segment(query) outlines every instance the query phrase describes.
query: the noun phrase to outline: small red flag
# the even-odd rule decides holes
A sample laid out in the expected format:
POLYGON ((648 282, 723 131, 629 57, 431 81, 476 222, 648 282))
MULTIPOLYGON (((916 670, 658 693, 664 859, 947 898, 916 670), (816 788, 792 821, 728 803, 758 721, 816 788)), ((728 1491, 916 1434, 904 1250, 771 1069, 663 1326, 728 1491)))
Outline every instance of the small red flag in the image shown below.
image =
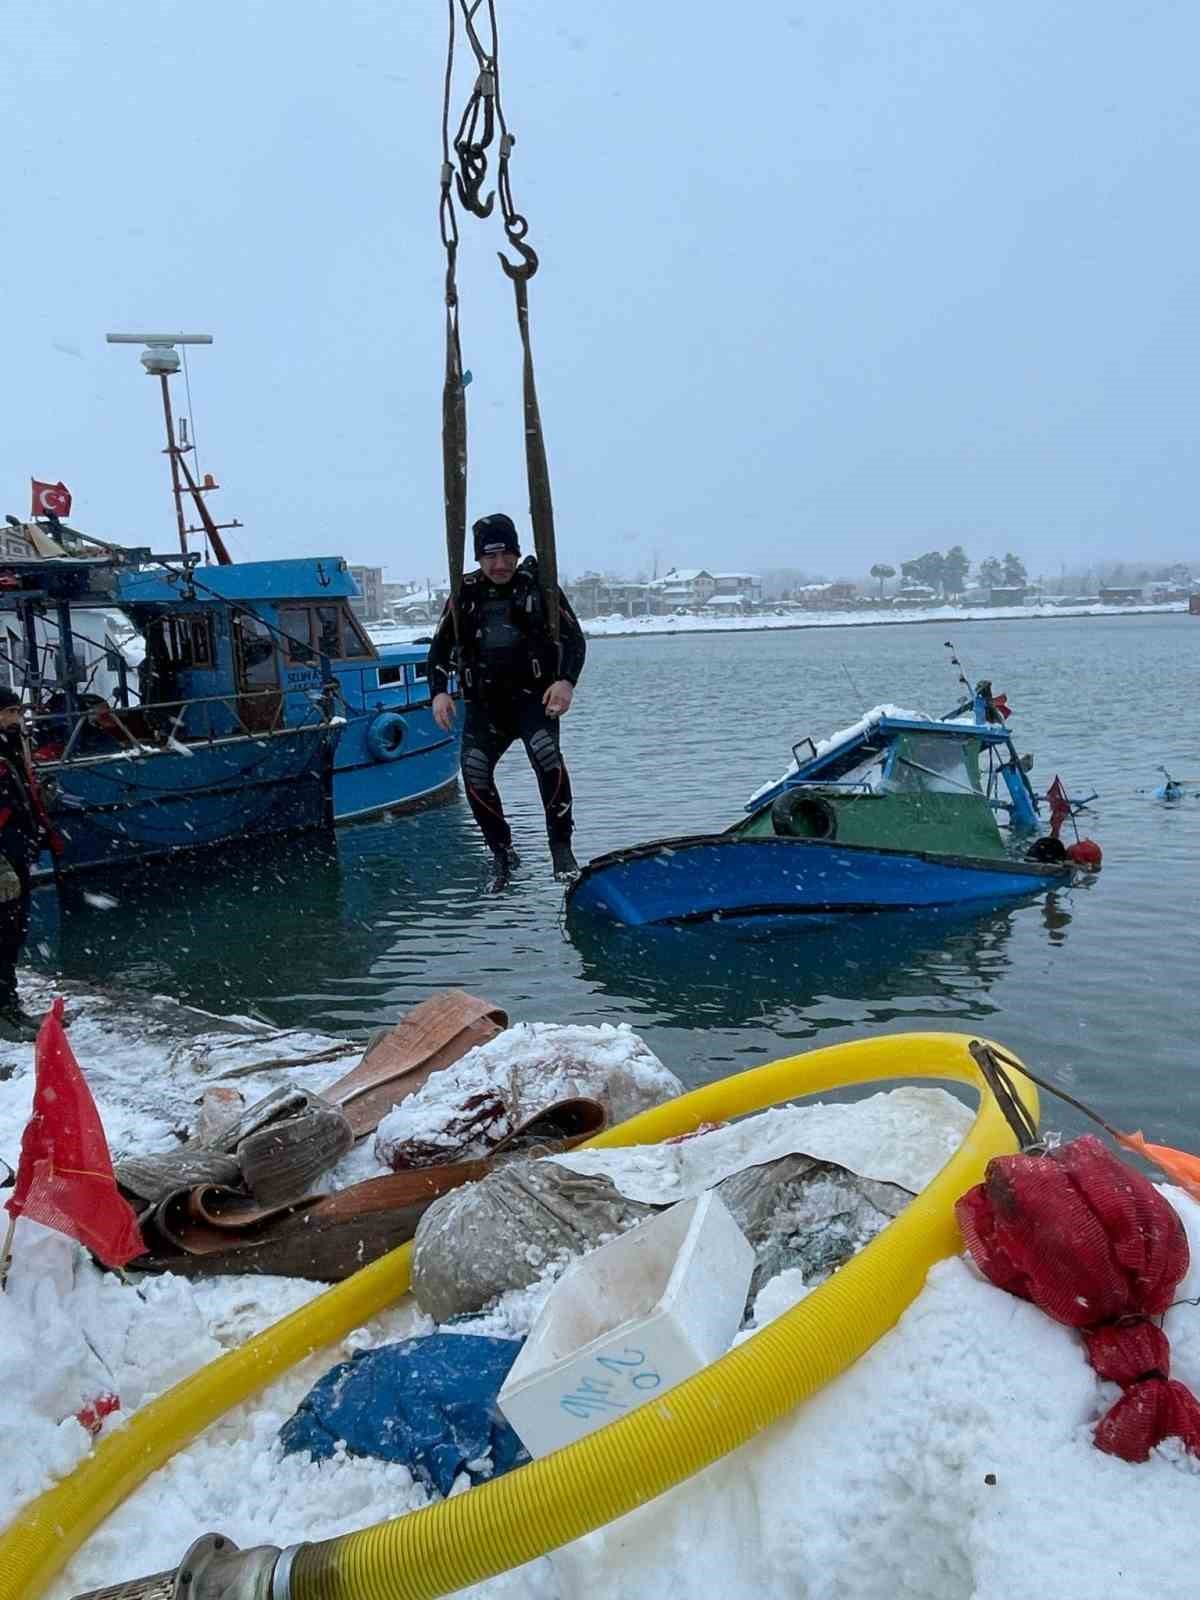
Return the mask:
POLYGON ((1072 815, 1072 807, 1060 777, 1056 775, 1047 792, 1046 798, 1050 806, 1050 815, 1051 835, 1058 839, 1062 823, 1072 815))
POLYGON ((24 1130, 14 1191, 5 1206, 14 1220, 22 1215, 72 1237, 92 1251, 106 1266, 119 1267, 145 1250, 133 1210, 117 1189, 107 1142, 100 1118, 63 1028, 63 1000, 58 997, 43 1022, 36 1042, 36 1082, 31 1119, 24 1130))
POLYGON ((70 514, 72 499, 70 492, 60 480, 57 484, 44 483, 36 479, 31 479, 32 489, 32 515, 36 517, 50 515, 64 518, 70 514))

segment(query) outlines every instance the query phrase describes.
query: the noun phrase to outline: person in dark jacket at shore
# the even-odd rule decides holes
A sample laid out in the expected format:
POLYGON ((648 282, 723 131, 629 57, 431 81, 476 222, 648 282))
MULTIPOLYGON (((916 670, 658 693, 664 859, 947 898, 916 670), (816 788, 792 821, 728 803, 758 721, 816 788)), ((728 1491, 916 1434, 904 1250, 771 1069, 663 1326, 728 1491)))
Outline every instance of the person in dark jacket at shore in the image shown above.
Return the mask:
POLYGON ((16 981, 16 964, 28 932, 31 884, 31 865, 39 850, 42 830, 34 804, 21 731, 24 713, 23 701, 9 688, 0 688, 0 1038, 16 1041, 30 1041, 37 1037, 38 1023, 21 1008, 16 981))
POLYGON ((450 675, 457 671, 465 707, 461 762, 464 785, 471 810, 493 854, 492 892, 502 890, 519 861, 494 778, 497 761, 520 738, 539 784, 555 877, 566 882, 579 873, 572 850, 573 798, 569 776, 561 754, 559 720, 569 711, 587 651, 583 633, 566 597, 559 591, 559 640, 551 636, 535 558, 520 559, 518 532, 508 515, 497 513, 478 520, 472 529, 479 570, 465 574, 458 602, 458 640, 448 604, 427 656, 434 719, 445 732, 452 728, 457 710, 449 691, 450 675))

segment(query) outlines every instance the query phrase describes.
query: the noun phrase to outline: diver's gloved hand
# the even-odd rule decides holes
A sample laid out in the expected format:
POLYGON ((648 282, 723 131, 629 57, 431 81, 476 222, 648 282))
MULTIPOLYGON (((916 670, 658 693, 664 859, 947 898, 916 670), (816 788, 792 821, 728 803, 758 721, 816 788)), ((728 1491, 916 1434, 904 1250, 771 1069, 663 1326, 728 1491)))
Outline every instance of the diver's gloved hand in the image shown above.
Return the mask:
POLYGON ((4 858, 0 856, 0 905, 20 898, 21 892, 21 883, 18 874, 9 862, 4 858))

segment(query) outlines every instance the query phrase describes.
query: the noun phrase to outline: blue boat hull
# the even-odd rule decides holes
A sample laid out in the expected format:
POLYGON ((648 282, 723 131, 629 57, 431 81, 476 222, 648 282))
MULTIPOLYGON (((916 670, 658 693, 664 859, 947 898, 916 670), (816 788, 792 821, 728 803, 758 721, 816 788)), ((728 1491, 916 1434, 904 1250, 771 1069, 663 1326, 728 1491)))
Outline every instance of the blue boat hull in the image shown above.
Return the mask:
POLYGON ((341 823, 421 805, 448 791, 457 781, 460 739, 458 729, 447 735, 434 723, 424 668, 425 650, 414 646, 382 647, 377 664, 335 664, 346 722, 336 749, 334 780, 334 820, 341 823))
POLYGON ((718 917, 757 918, 796 914, 846 913, 992 903, 1069 882, 1071 869, 1035 863, 981 860, 805 839, 749 838, 715 835, 661 841, 597 858, 587 866, 568 894, 568 911, 626 925, 704 921, 718 917))
POLYGON ((44 852, 38 876, 53 869, 66 873, 111 866, 281 833, 293 833, 327 826, 332 820, 331 792, 336 728, 321 725, 191 745, 187 751, 162 750, 138 755, 46 763, 38 768, 64 848, 56 863, 44 852))
POLYGON ((456 785, 459 760, 458 736, 443 735, 426 712, 427 728, 414 718, 405 717, 409 733, 408 746, 395 758, 381 762, 365 750, 365 736, 372 718, 359 718, 347 724, 334 773, 334 819, 340 823, 424 804, 456 785), (359 755, 342 754, 343 745, 359 755))

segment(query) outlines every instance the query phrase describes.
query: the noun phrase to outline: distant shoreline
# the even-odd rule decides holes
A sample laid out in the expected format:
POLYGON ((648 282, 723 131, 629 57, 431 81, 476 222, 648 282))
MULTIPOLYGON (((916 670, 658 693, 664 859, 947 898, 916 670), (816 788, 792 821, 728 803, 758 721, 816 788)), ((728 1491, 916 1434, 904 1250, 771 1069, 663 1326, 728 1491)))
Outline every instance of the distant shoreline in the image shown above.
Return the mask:
POLYGON ((817 613, 810 617, 746 617, 725 619, 723 623, 696 617, 676 618, 674 627, 666 616, 650 618, 645 625, 631 627, 618 625, 596 627, 597 619, 580 623, 588 639, 706 633, 785 631, 804 629, 950 624, 1018 620, 1075 620, 1124 615, 1188 614, 1185 602, 1171 602, 1163 605, 1062 608, 1044 607, 969 609, 938 608, 930 613, 911 612, 894 615, 871 613, 817 613))
MULTIPOLYGON (((756 616, 709 619, 691 615, 678 617, 659 615, 643 618, 601 618, 582 621, 581 626, 587 639, 672 636, 830 628, 872 627, 939 623, 942 627, 964 623, 1021 620, 1049 621, 1130 615, 1187 615, 1187 602, 1174 601, 1158 605, 1058 607, 1042 606, 961 609, 948 607, 883 614, 875 611, 813 613, 805 616, 756 616)), ((368 632, 380 642, 410 642, 429 636, 432 624, 368 624, 368 632)))

